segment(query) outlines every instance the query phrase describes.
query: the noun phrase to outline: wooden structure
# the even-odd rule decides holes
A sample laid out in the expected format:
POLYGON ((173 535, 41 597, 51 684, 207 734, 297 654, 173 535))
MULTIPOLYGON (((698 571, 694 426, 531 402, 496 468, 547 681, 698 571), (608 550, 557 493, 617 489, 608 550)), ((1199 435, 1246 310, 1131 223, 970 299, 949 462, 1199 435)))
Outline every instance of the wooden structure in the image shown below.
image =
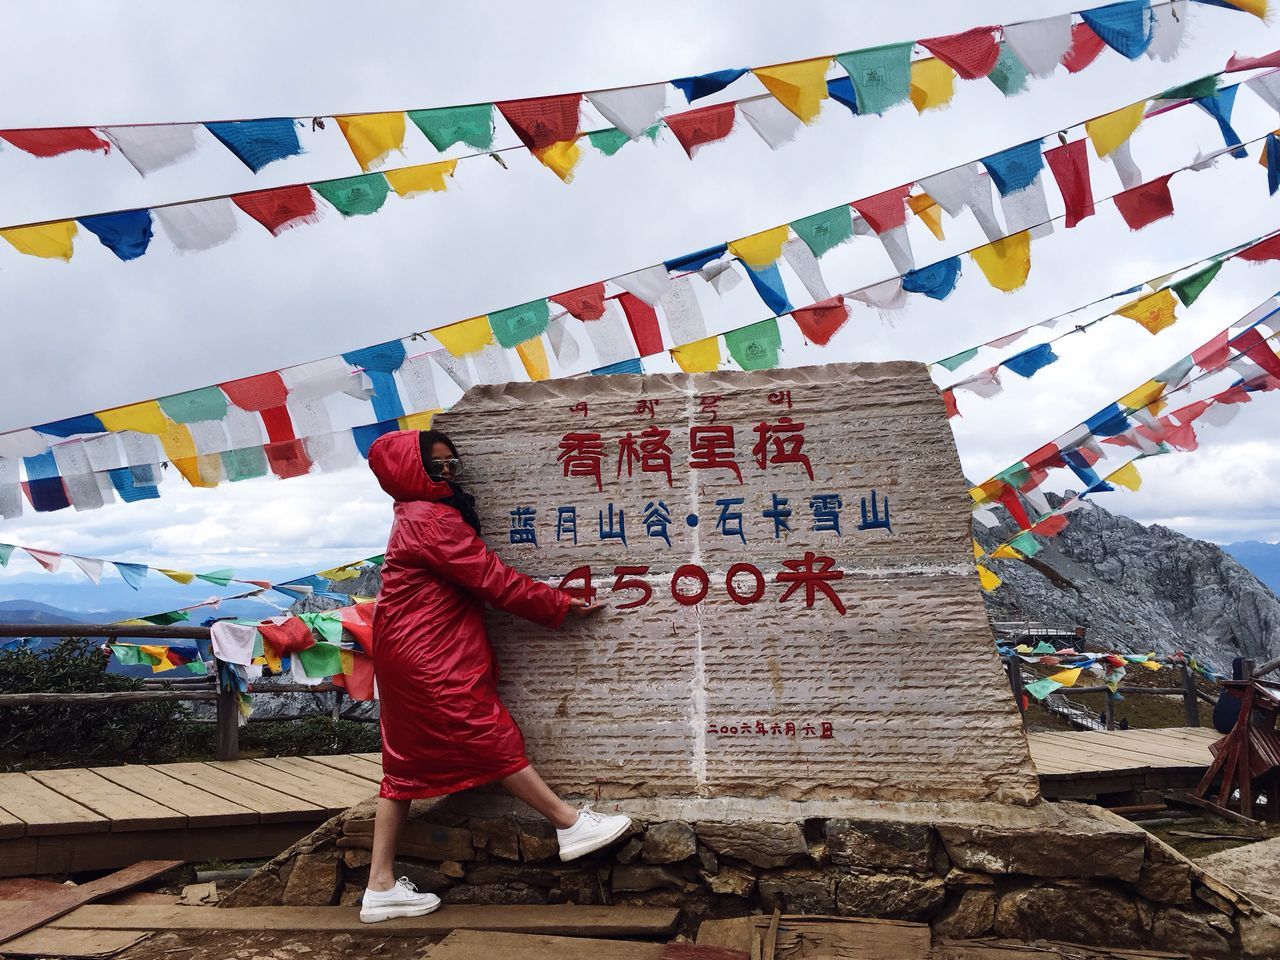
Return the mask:
POLYGON ((1280 821, 1280 733, 1276 725, 1280 707, 1280 684, 1251 679, 1222 681, 1226 695, 1240 698, 1241 705, 1233 730, 1211 747, 1214 759, 1192 794, 1202 805, 1230 816, 1253 819, 1260 799, 1266 797, 1264 816, 1267 821, 1280 821))
POLYGON ((1117 731, 1072 731, 1029 733, 1028 740, 1039 775, 1041 790, 1046 799, 1090 799, 1145 790, 1184 789, 1195 785, 1212 761, 1211 746, 1220 736, 1212 728, 1182 727, 1176 728, 1117 731))

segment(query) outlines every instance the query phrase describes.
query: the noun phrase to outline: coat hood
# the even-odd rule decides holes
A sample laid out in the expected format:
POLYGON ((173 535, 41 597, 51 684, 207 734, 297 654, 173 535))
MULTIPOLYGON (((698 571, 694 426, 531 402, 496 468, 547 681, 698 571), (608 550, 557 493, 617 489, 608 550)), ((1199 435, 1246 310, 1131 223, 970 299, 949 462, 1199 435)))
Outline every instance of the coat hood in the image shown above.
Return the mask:
POLYGON ((436 501, 450 498, 452 491, 447 483, 431 479, 427 474, 420 450, 419 431, 406 430, 384 434, 371 445, 368 457, 369 466, 383 490, 397 502, 422 501, 436 501))

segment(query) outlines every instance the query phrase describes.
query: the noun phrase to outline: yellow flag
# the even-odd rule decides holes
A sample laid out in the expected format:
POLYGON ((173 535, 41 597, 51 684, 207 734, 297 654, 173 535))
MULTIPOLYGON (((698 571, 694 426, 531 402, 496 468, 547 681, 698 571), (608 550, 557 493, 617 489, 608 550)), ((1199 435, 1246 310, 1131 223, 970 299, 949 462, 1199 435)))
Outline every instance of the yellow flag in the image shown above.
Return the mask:
POLYGON ((829 97, 826 81, 826 75, 831 59, 827 57, 753 69, 753 73, 776 99, 806 124, 810 123, 820 112, 822 101, 829 97))
POLYGON ((976 567, 979 577, 981 587, 986 592, 990 592, 1002 585, 1002 580, 993 571, 978 563, 976 567))
POLYGON ((991 555, 993 559, 1014 559, 1019 560, 1023 559, 1023 555, 1010 545, 1005 544, 998 547, 991 555))
POLYGON ((169 460, 175 462, 182 459, 195 458, 198 454, 193 438, 187 425, 170 422, 166 422, 165 429, 157 434, 169 460))
POLYGON ((782 246, 789 239, 789 227, 783 225, 730 242, 727 249, 750 267, 766 267, 776 262, 781 255, 782 246))
POLYGON ((385 172, 386 181, 400 197, 413 197, 426 192, 439 192, 447 189, 445 178, 454 176, 458 160, 454 159, 434 163, 418 165, 385 172))
POLYGON ((975 540, 972 541, 973 555, 975 559, 983 557, 984 551, 980 544, 975 540))
MULTIPOLYGON (((1141 662, 1140 665, 1145 668, 1152 671, 1158 671, 1162 666, 1159 662, 1152 659, 1150 659, 1141 662)), ((1151 657, 1155 657, 1152 653, 1151 657)))
POLYGON ((157 401, 151 400, 97 412, 97 416, 108 431, 121 431, 128 430, 157 435, 165 433, 169 429, 170 422, 164 414, 157 401))
POLYGON ((1050 679, 1059 683, 1066 687, 1074 686, 1078 679, 1082 671, 1081 667, 1076 667, 1063 670, 1051 676, 1050 679))
POLYGON ((478 351, 494 342, 491 327, 487 316, 479 316, 470 319, 431 330, 431 334, 454 356, 461 357, 478 351))
POLYGON ((712 372, 717 370, 721 359, 718 336, 713 336, 675 348, 669 351, 684 373, 695 373, 712 372))
POLYGON ((73 254, 73 239, 79 230, 74 220, 68 220, 26 227, 16 227, 0 230, 0 235, 21 253, 44 258, 59 258, 69 262, 73 254))
POLYGON ((1031 267, 1030 253, 1031 235, 1029 231, 1023 231, 1017 234, 1002 238, 972 250, 970 255, 978 265, 991 285, 997 289, 1006 292, 1014 291, 1025 284, 1031 267))
POLYGON ((1167 288, 1140 298, 1118 309, 1116 314, 1136 321, 1153 334, 1157 333, 1176 322, 1176 300, 1173 293, 1167 288))
POLYGON ((1145 100, 1085 122, 1086 131, 1093 144, 1099 158, 1106 157, 1127 140, 1142 122, 1147 104, 1145 100))
POLYGON ((360 575, 361 570, 358 564, 349 564, 344 566, 328 569, 330 570, 320 571, 317 575, 330 581, 339 582, 356 578, 360 575))
POLYGON ((970 495, 976 506, 977 505, 993 501, 1002 493, 1005 486, 1003 481, 996 479, 992 479, 970 489, 970 495))
POLYGON ((537 159, 554 172, 565 183, 571 182, 573 178, 573 170, 580 158, 581 152, 576 139, 557 142, 543 149, 533 151, 537 159))
POLYGON ((194 579, 196 574, 187 572, 160 568, 157 568, 158 572, 179 583, 184 584, 190 584, 194 579))
POLYGON ((1161 399, 1166 385, 1157 380, 1151 380, 1118 400, 1117 403, 1123 408, 1135 410, 1145 407, 1151 408, 1152 415, 1157 415, 1164 406, 1164 401, 1161 399))
POLYGON ((164 672, 170 670, 175 669, 175 664, 168 660, 167 651, 167 647, 162 645, 139 645, 140 652, 158 658, 158 662, 152 664, 152 672, 164 672))
POLYGON ((337 121, 353 153, 363 170, 367 171, 381 164, 390 152, 402 148, 405 129, 405 115, 401 112, 336 117, 337 121))
POLYGON ((430 429, 433 417, 437 413, 442 412, 437 409, 428 411, 411 414, 398 418, 398 424, 402 430, 417 430, 421 431, 430 429))
POLYGON ((937 203, 927 194, 910 195, 907 201, 910 208, 939 241, 945 239, 942 222, 941 209, 937 203))
POLYGON ((918 112, 922 113, 926 110, 941 107, 949 103, 954 93, 955 70, 940 60, 933 57, 914 61, 911 66, 910 94, 912 101, 918 112))
POLYGON ((1268 5, 1267 0, 1227 0, 1232 6, 1240 10, 1251 14, 1265 21, 1268 13, 1268 5))
POLYGON ((221 458, 216 454, 212 454, 170 459, 174 466, 193 487, 212 488, 217 486, 222 478, 222 467, 221 458))
POLYGON ((1135 464, 1131 462, 1121 467, 1104 478, 1108 482, 1119 485, 1136 492, 1140 489, 1142 482, 1141 477, 1135 464))
POLYGON ((542 381, 549 378, 549 364, 544 345, 540 337, 535 337, 522 343, 517 344, 515 348, 531 381, 542 381))

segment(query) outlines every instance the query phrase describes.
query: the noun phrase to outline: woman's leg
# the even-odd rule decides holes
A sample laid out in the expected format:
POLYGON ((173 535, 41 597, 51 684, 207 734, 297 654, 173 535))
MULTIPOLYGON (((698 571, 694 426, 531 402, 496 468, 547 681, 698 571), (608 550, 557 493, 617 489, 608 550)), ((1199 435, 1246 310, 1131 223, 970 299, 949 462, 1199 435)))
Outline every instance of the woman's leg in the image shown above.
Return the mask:
POLYGON ((395 885, 394 865, 399 836, 410 812, 410 801, 379 797, 375 816, 374 835, 368 887, 376 891, 384 891, 395 885))
MULTIPOLYGON (((563 801, 558 795, 553 792, 533 767, 529 765, 516 773, 500 780, 501 785, 516 797, 541 814, 558 829, 567 829, 577 821, 578 812, 563 801)), ((375 832, 375 864, 376 862, 376 836, 375 832)))

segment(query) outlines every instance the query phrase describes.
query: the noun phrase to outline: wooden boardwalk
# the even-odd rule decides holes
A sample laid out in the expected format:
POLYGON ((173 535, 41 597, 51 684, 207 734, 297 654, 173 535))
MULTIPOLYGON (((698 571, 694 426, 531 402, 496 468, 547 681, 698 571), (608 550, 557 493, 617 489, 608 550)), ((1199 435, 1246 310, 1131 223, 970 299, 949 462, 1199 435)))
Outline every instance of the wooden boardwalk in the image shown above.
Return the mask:
MULTIPOLYGON (((197 861, 272 857, 330 816, 376 794, 382 773, 379 754, 348 755, 102 767, 0 774, 0 877, 112 869, 146 858, 197 861)), ((1178 728, 1159 730, 1033 733, 1028 737, 1046 799, 1077 798, 1194 785, 1210 763, 1209 745, 1219 736, 1208 728, 1178 728)))

